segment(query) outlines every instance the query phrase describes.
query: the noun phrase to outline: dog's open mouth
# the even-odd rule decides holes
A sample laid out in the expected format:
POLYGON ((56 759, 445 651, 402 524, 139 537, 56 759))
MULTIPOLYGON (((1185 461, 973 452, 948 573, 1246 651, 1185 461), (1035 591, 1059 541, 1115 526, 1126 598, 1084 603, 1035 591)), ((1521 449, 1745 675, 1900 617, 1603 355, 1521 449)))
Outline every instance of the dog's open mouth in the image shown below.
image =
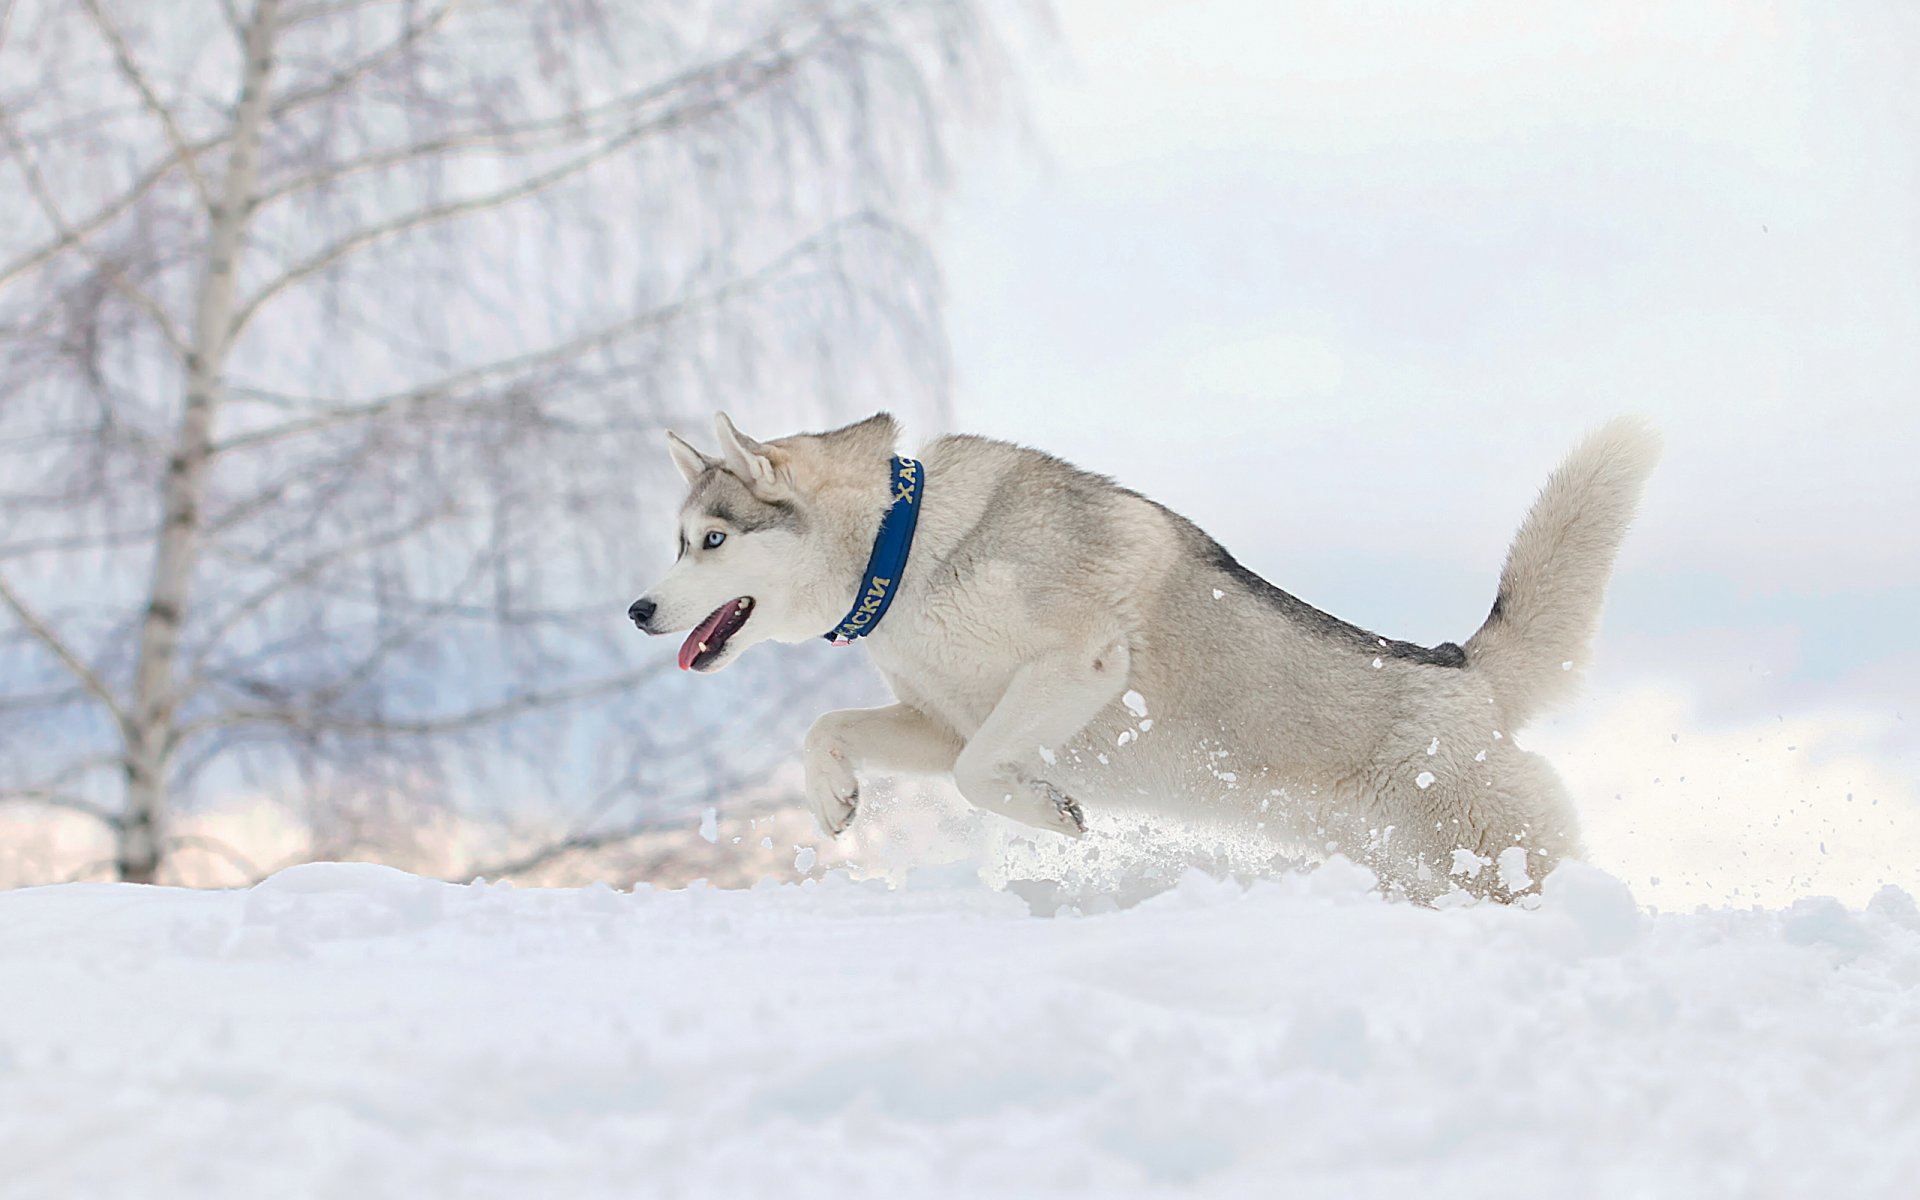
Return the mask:
POLYGON ((691 631, 679 651, 678 664, 681 669, 706 670, 719 658, 728 640, 744 626, 751 614, 754 602, 751 597, 741 597, 720 606, 691 631))

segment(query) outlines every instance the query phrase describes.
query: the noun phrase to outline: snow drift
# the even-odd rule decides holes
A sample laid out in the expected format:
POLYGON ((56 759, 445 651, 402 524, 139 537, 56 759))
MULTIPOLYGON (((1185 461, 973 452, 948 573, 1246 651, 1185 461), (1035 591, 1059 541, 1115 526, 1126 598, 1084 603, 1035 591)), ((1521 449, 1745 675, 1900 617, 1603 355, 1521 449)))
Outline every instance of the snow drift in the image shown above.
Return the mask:
POLYGON ((914 875, 903 890, 840 879, 743 891, 534 891, 439 884, 376 866, 325 864, 290 869, 243 893, 74 885, 0 893, 0 1194, 24 1196, 1000 1196, 1685 1197, 1910 1196, 1920 1163, 1920 913, 1907 893, 1887 887, 1862 910, 1814 899, 1783 909, 1649 915, 1615 878, 1573 863, 1548 878, 1539 907, 1426 910, 1381 900, 1365 870, 1338 860, 1316 872, 1240 886, 1199 875, 1124 911, 1038 918, 1025 900, 954 871, 914 875))

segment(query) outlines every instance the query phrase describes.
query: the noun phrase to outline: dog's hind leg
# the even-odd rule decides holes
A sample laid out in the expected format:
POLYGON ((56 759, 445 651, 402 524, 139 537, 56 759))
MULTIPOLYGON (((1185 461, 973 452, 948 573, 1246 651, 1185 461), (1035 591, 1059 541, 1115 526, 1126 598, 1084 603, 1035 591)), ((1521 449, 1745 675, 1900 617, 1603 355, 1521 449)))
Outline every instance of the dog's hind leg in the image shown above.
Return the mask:
POLYGON ((858 802, 860 773, 894 773, 945 774, 952 769, 962 744, 960 737, 907 704, 896 704, 882 708, 838 710, 822 715, 809 730, 804 743, 805 790, 809 805, 822 829, 832 836, 842 832, 851 820, 858 802))
POLYGON ((1051 751, 1080 733, 1106 706, 1117 700, 1127 685, 1130 654, 1125 642, 1104 642, 1096 648, 1052 653, 1020 667, 996 706, 958 756, 953 768, 956 785, 970 803, 1026 824, 1078 837, 1086 829, 1079 803, 1043 777, 1051 751))

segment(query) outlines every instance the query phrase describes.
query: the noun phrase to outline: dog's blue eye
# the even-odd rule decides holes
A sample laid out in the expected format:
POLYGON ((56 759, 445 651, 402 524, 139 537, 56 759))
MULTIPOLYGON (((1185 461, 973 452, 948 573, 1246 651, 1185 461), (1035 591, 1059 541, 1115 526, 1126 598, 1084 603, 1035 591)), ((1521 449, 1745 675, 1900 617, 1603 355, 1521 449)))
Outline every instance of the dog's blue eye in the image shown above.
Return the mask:
POLYGON ((711 531, 704 536, 703 547, 709 550, 717 548, 726 540, 726 533, 718 531, 711 531))

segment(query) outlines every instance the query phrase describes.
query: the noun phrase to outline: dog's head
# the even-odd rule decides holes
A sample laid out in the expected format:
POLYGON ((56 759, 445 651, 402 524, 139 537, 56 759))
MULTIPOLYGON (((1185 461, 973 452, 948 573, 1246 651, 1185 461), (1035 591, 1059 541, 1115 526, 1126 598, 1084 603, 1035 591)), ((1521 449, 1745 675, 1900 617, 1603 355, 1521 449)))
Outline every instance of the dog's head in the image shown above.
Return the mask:
POLYGON ((655 635, 690 631, 678 655, 681 668, 708 672, 724 668, 748 646, 761 641, 800 642, 820 637, 843 617, 854 600, 877 526, 890 500, 889 464, 898 434, 897 422, 887 413, 827 433, 798 435, 764 443, 742 435, 723 412, 714 421, 722 455, 711 459, 675 433, 668 432, 669 452, 691 489, 678 517, 678 561, 669 573, 630 607, 629 616, 642 631, 655 635))

